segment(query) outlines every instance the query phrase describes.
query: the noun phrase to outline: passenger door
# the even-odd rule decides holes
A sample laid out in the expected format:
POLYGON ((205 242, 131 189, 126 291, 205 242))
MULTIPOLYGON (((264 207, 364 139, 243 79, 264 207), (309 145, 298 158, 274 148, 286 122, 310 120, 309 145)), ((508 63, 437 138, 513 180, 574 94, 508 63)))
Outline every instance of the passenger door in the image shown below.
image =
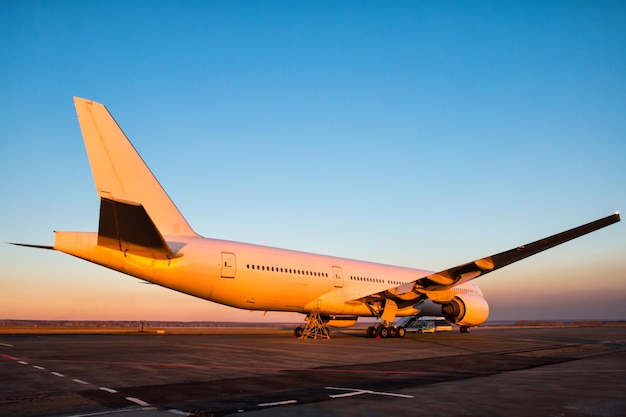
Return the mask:
POLYGON ((235 278, 236 268, 236 258, 234 253, 222 252, 221 255, 222 260, 221 271, 221 278, 235 278))
POLYGON ((342 270, 341 268, 337 266, 333 266, 332 269, 333 269, 334 281, 334 286, 337 288, 342 288, 344 284, 344 280, 342 270))

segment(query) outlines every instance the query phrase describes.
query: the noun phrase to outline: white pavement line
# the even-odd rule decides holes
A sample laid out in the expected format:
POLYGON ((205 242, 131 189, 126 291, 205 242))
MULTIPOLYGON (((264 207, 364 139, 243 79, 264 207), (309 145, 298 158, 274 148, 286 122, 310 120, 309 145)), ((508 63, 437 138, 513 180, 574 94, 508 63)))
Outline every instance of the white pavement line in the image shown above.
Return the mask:
POLYGON ((149 406, 150 404, 137 398, 133 397, 125 397, 126 400, 130 401, 142 406, 149 406))
POLYGON ((380 392, 370 391, 370 393, 378 395, 389 396, 402 398, 406 398, 410 399, 415 397, 411 395, 400 394, 394 393, 380 392))
POLYGON ((376 395, 389 396, 403 398, 414 398, 414 396, 394 393, 380 392, 368 390, 349 388, 329 387, 325 387, 325 389, 331 390, 350 391, 342 394, 335 394, 328 397, 335 398, 340 398, 353 396, 357 395, 368 394, 376 395))
POLYGON ((59 377, 65 377, 65 375, 57 372, 51 372, 51 374, 59 377))
POLYGON ((0 346, 10 347, 14 347, 13 346, 12 344, 4 343, 0 343, 0 346))
POLYGON ((117 390, 105 387, 99 387, 99 389, 106 392, 116 394, 114 393, 118 393, 118 391, 117 390))
POLYGON ((274 402, 257 404, 257 406, 262 407, 266 407, 291 404, 297 403, 297 400, 286 400, 284 401, 274 402))
POLYGON ((360 390, 358 391, 352 391, 347 393, 330 395, 329 397, 332 398, 341 398, 359 395, 370 393, 368 391, 364 390, 360 390))
POLYGON ((81 384, 88 385, 89 385, 89 383, 85 381, 78 379, 73 379, 73 381, 81 384))
POLYGON ((173 414, 183 416, 191 416, 191 414, 187 412, 182 411, 175 409, 170 409, 166 412, 173 414))
POLYGON ((45 370, 46 368, 41 366, 35 365, 33 365, 33 368, 40 370, 45 370))
POLYGON ((157 410, 157 408, 145 408, 131 407, 126 408, 112 410, 99 412, 97 412, 82 414, 69 415, 65 417, 91 417, 108 415, 119 414, 123 414, 128 415, 127 413, 138 411, 144 411, 157 410))
POLYGON ((28 362, 23 361, 19 361, 17 362, 24 365, 28 365, 28 362))

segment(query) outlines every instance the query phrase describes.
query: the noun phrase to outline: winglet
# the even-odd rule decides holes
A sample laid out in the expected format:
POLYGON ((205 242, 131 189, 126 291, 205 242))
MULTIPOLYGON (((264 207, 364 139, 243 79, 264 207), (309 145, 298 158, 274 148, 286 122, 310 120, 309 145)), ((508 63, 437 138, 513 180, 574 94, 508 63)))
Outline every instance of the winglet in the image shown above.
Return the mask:
POLYGON ((142 205, 161 234, 165 236, 198 236, 191 228, 123 132, 103 104, 74 96, 75 106, 97 191, 100 198, 118 201, 130 201, 142 205))

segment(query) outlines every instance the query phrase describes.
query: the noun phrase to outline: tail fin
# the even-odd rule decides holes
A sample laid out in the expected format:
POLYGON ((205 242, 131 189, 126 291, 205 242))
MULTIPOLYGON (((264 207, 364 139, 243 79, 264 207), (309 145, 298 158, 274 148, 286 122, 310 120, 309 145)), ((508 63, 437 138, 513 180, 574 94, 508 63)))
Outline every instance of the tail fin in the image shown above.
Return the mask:
POLYGON ((198 236, 191 228, 108 111, 104 105, 90 100, 74 97, 75 106, 97 191, 100 199, 141 204, 162 236, 198 236))

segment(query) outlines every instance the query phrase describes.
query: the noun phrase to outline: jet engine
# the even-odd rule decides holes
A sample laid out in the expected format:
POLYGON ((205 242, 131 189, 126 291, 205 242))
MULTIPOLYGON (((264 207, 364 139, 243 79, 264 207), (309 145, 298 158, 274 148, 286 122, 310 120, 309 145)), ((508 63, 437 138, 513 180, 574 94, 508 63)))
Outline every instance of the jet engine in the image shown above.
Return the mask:
POLYGON ((449 302, 442 305, 442 314, 447 320, 456 324, 466 329, 472 326, 476 326, 485 322, 489 315, 489 307, 485 299, 475 294, 458 294, 449 302))
POLYGON ((358 317, 356 316, 322 316, 322 319, 325 325, 336 328, 345 328, 353 326, 357 323, 358 317))

